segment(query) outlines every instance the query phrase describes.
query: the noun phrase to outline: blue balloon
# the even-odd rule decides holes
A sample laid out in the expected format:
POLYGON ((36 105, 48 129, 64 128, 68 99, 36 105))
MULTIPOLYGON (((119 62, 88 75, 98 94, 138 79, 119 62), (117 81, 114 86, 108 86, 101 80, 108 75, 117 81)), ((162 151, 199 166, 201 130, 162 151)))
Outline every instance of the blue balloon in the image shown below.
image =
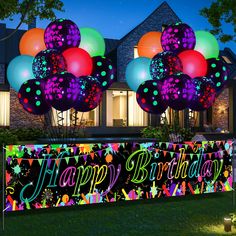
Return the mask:
POLYGON ((27 55, 20 55, 11 60, 11 61, 8 66, 7 71, 7 78, 10 85, 14 90, 18 92, 22 84, 28 80, 33 79, 34 77, 32 67, 32 65, 34 57, 27 55))
POLYGON ((125 73, 127 83, 131 90, 132 90, 136 92, 139 86, 144 82, 148 80, 152 80, 149 69, 150 67, 151 59, 149 58, 143 57, 139 57, 134 59, 127 65, 126 70, 126 75, 125 73))

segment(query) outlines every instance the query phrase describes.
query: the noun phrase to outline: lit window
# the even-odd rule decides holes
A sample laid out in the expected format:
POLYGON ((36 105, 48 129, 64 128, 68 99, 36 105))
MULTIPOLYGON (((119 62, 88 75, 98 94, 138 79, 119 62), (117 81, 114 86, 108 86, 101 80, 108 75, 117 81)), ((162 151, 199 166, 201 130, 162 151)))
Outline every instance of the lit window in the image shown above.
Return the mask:
POLYGON ((232 64, 232 63, 228 57, 224 56, 222 56, 222 57, 226 63, 231 64, 232 64))
POLYGON ((134 48, 134 58, 138 58, 139 57, 138 53, 138 49, 136 45, 134 48))
POLYGON ((10 94, 11 93, 7 92, 0 91, 0 126, 9 126, 10 124, 10 94))

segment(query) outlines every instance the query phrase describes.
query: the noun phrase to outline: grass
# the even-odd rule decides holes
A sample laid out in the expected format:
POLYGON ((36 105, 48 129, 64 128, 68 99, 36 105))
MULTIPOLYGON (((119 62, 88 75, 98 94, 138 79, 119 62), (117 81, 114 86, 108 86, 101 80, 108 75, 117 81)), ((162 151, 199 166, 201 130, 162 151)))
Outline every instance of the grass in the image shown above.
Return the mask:
POLYGON ((89 205, 73 207, 49 209, 34 210, 22 212, 14 212, 6 213, 5 218, 5 232, 2 231, 2 226, 1 224, 0 235, 13 236, 48 236, 81 235, 85 236, 104 235, 131 235, 185 236, 198 235, 202 236, 207 235, 236 235, 236 228, 232 228, 232 233, 224 233, 223 226, 223 217, 227 215, 231 212, 236 212, 236 207, 233 203, 233 192, 223 192, 210 194, 179 197, 128 202, 122 202, 107 204, 89 205))

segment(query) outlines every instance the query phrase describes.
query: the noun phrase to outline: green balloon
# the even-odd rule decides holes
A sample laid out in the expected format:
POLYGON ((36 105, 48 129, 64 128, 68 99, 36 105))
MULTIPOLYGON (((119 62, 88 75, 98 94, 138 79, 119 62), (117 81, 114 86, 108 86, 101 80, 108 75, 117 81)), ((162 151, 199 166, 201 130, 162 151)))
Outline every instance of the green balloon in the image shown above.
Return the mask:
POLYGON ((204 59, 214 58, 218 58, 219 54, 219 46, 217 41, 215 37, 210 33, 206 31, 197 31, 195 32, 196 40, 196 44, 194 50, 195 50, 201 53, 206 58, 204 59))
POLYGON ((80 28, 81 40, 79 47, 83 49, 89 53, 91 57, 100 56, 104 56, 105 50, 105 42, 103 37, 99 32, 92 28, 80 28))

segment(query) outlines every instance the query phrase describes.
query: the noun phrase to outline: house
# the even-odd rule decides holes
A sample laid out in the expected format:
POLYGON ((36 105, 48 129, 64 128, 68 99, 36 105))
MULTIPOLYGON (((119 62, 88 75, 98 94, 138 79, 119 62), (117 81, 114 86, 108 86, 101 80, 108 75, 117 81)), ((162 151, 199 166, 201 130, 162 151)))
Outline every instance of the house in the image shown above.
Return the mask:
MULTIPOLYGON (((161 31, 165 25, 181 21, 179 18, 167 3, 163 2, 159 7, 131 31, 119 40, 111 39, 105 39, 106 45, 106 55, 111 58, 117 69, 116 80, 108 90, 103 95, 102 101, 99 107, 90 112, 79 114, 80 120, 86 128, 86 132, 94 136, 112 136, 116 135, 123 136, 128 136, 139 135, 140 129, 148 125, 157 126, 163 122, 163 118, 166 117, 169 123, 173 122, 173 112, 169 108, 162 116, 148 114, 139 108, 136 99, 136 94, 129 89, 125 80, 125 70, 128 63, 135 57, 137 57, 137 44, 142 35, 150 31, 161 31)), ((9 127, 41 127, 46 121, 53 125, 58 125, 58 118, 54 110, 49 117, 36 116, 26 113, 19 104, 16 92, 10 88, 6 78, 6 71, 7 65, 15 56, 19 55, 18 45, 20 38, 25 31, 23 30, 18 30, 13 37, 0 43, 0 126, 9 127)), ((184 127, 191 125, 200 130, 204 130, 204 124, 210 123, 214 128, 219 128, 222 130, 229 130, 234 136, 236 132, 236 55, 228 48, 220 52, 220 56, 229 66, 230 72, 228 85, 217 98, 215 104, 208 111, 200 112, 194 112, 187 109, 179 112, 180 121, 180 125, 184 127)), ((59 115, 64 118, 61 125, 71 125, 71 116, 70 111, 59 115)), ((7 29, 5 24, 0 24, 0 39, 12 32, 12 29, 7 29)))

